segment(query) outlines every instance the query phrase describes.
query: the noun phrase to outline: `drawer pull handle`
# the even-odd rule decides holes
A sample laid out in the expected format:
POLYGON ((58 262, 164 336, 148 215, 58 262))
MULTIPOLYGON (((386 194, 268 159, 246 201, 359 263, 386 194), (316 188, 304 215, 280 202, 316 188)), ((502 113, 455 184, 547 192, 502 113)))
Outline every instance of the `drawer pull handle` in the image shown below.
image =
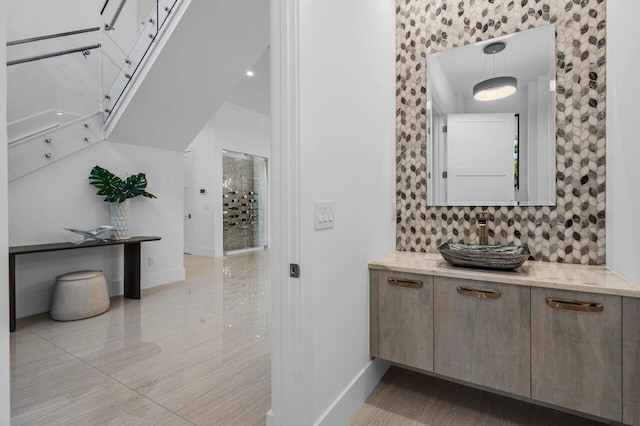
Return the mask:
POLYGON ((423 286, 423 282, 422 281, 412 280, 408 280, 392 278, 388 278, 388 284, 391 285, 398 287, 409 288, 413 288, 417 289, 422 287, 423 286))
POLYGON ((600 303, 585 302, 581 301, 556 298, 546 298, 546 304, 554 308, 573 311, 584 312, 603 312, 603 305, 600 303))
POLYGON ((462 295, 467 296, 479 298, 484 298, 495 299, 500 298, 501 294, 498 290, 485 289, 471 288, 459 286, 457 288, 457 292, 462 295))

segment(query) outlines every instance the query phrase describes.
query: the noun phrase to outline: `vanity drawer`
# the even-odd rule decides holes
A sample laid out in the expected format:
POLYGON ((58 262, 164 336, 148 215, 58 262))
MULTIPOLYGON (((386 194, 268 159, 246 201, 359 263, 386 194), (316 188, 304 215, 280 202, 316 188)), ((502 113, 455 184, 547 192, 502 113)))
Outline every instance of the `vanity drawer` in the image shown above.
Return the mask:
POLYGON ((387 271, 378 271, 378 356, 383 359, 405 365, 433 372, 433 277, 429 276, 387 271))
POLYGON ((624 297, 623 300, 623 407, 623 423, 636 426, 640 426, 640 319, 640 299, 624 297))
POLYGON ((434 368, 436 373, 484 386, 523 396, 530 396, 530 288, 526 287, 443 277, 435 277, 434 292, 435 319, 434 368))
POLYGON ((618 421, 622 421, 622 350, 621 297, 588 293, 537 288, 531 288, 532 307, 532 397, 538 400, 601 417, 618 421))

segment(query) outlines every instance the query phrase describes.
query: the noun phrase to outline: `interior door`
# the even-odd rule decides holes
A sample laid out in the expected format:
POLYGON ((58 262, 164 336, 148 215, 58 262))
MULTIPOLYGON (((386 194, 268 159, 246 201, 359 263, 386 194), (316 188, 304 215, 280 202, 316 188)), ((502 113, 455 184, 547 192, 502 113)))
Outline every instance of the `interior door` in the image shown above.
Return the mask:
POLYGON ((183 154, 184 180, 184 247, 183 251, 188 254, 192 253, 192 240, 193 236, 192 223, 193 200, 192 198, 193 194, 194 178, 195 173, 193 151, 185 151, 183 154))
POLYGON ((513 144, 515 129, 514 113, 505 113, 501 114, 449 114, 447 122, 447 205, 506 205, 513 204, 515 200, 514 177, 513 144))

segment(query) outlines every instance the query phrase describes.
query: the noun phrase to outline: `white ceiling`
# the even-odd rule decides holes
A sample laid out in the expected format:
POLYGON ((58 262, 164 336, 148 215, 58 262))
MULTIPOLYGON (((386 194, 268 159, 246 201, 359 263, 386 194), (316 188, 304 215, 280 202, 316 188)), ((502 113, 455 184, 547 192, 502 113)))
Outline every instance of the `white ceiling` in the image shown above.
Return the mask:
POLYGON ((429 55, 428 60, 436 59, 441 65, 455 93, 463 95, 464 99, 472 99, 473 86, 481 81, 497 76, 510 75, 518 78, 518 90, 527 89, 527 83, 535 80, 539 76, 555 71, 555 29, 552 24, 544 27, 528 30, 482 42, 429 55), (506 42, 506 49, 496 55, 486 55, 483 51, 484 46, 499 40, 506 42), (494 72, 494 57, 495 59, 495 75, 494 72))
POLYGON ((229 101, 252 110, 266 115, 270 115, 270 50, 268 47, 256 62, 251 68, 254 74, 253 77, 245 76, 240 83, 228 98, 229 101))

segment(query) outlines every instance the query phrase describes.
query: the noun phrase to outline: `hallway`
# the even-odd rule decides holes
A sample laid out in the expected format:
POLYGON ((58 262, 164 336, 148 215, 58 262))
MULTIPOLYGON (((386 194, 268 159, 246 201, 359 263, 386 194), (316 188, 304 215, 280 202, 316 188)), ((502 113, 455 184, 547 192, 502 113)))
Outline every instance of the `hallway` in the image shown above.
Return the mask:
POLYGON ((46 313, 18 320, 18 329, 11 337, 11 419, 13 425, 66 425, 70 424, 159 425, 263 425, 270 405, 270 308, 269 258, 267 250, 220 258, 185 256, 186 280, 143 291, 142 300, 129 300, 119 296, 111 299, 111 308, 107 313, 87 320, 63 323, 52 321, 46 313))

